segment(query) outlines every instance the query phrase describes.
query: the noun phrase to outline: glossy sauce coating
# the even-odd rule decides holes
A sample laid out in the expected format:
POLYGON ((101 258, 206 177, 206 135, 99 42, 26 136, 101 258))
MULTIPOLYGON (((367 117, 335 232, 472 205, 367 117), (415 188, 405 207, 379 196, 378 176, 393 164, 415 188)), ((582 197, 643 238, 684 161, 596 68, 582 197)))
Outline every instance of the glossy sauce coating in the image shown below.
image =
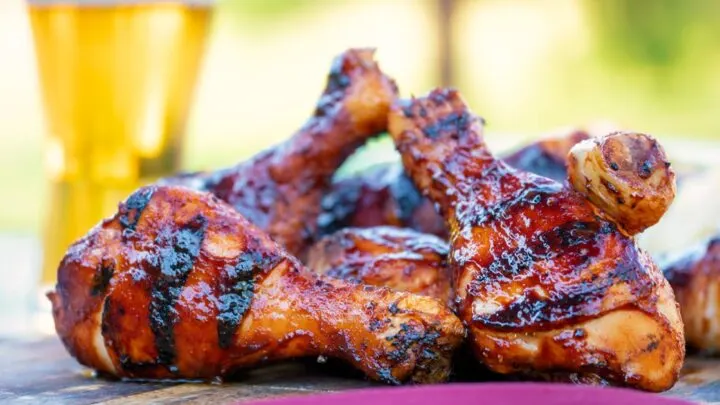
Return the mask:
POLYGON ((668 389, 677 380, 684 355, 684 341, 681 322, 672 292, 654 262, 612 223, 597 216, 592 205, 581 195, 553 180, 515 169, 491 155, 482 138, 482 120, 471 113, 456 91, 440 89, 426 97, 398 102, 391 111, 390 130, 407 171, 418 187, 440 208, 449 225, 451 244, 450 261, 454 271, 458 313, 469 329, 477 357, 492 370, 503 373, 522 372, 550 377, 559 374, 574 379, 587 379, 657 391, 668 389))
POLYGON ((236 166, 214 172, 185 175, 165 180, 164 184, 179 184, 210 192, 230 204, 254 224, 266 232, 292 254, 302 256, 316 234, 317 220, 320 210, 320 201, 330 185, 333 174, 349 155, 369 138, 386 130, 388 108, 398 93, 394 81, 382 73, 373 58, 374 51, 369 49, 350 49, 335 59, 328 77, 327 85, 318 102, 311 118, 286 142, 271 148, 236 166))
POLYGON ((689 346, 707 353, 717 354, 720 350, 720 235, 718 235, 664 263, 662 267, 665 276, 672 286, 679 304, 685 326, 685 335, 689 346))
POLYGON ((363 286, 319 276, 307 269, 231 207, 211 195, 179 187, 151 187, 140 189, 121 204, 117 214, 98 225, 69 249, 58 270, 58 284, 50 295, 57 333, 71 354, 82 364, 116 376, 134 378, 218 379, 231 376, 237 370, 276 360, 306 356, 324 355, 343 359, 364 372, 370 378, 394 384, 409 381, 418 383, 439 382, 448 378, 452 353, 465 336, 461 322, 439 300, 377 287, 363 286))
MULTIPOLYGON (((447 230, 443 218, 437 214, 432 203, 419 192, 405 173, 400 163, 385 163, 370 168, 353 176, 334 182, 330 191, 322 200, 322 212, 319 217, 318 234, 323 236, 348 227, 367 227, 387 225, 409 228, 447 238, 447 230)), ((573 145, 590 137, 587 131, 577 129, 573 129, 540 140, 523 147, 503 158, 505 162, 513 167, 563 182, 567 175, 566 165, 567 155, 573 145)))
POLYGON ((374 166, 357 174, 333 183, 330 191, 322 199, 322 211, 318 219, 318 238, 345 228, 367 228, 386 225, 412 229, 425 233, 447 238, 447 230, 443 219, 436 212, 431 202, 424 198, 405 174, 401 164, 397 163, 386 163, 374 166))
POLYGON ((432 235, 424 234, 408 229, 385 226, 368 228, 346 228, 322 239, 309 250, 307 266, 318 273, 337 278, 369 285, 384 286, 399 291, 404 291, 433 297, 452 305, 451 275, 447 263, 448 243, 432 235))

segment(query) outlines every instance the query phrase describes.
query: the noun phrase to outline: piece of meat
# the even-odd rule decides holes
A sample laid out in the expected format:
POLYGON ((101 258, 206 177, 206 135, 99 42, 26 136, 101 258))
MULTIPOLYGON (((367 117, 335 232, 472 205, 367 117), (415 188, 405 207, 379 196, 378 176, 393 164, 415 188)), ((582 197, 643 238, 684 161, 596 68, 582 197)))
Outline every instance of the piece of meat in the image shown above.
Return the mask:
POLYGON ((390 383, 411 382, 424 383, 443 381, 449 376, 451 355, 465 335, 461 322, 437 299, 381 288, 357 285, 318 275, 310 271, 234 209, 210 194, 179 187, 151 186, 137 191, 119 206, 119 211, 70 247, 59 267, 56 289, 50 294, 57 333, 70 353, 82 364, 116 376, 133 378, 212 379, 230 376, 237 370, 280 359, 323 355, 345 360, 371 378, 390 383))
POLYGON ((685 327, 685 335, 688 346, 709 354, 717 354, 720 350, 720 234, 707 241, 677 256, 666 261, 662 266, 664 274, 672 286, 679 304, 685 327))
POLYGON ((552 135, 531 143, 506 156, 502 157, 502 160, 511 166, 517 169, 537 174, 560 182, 564 181, 567 175, 567 156, 572 147, 578 143, 592 138, 596 134, 592 134, 587 130, 579 128, 567 128, 552 135))
POLYGON ((440 238, 408 229, 385 226, 368 228, 347 228, 325 237, 311 247, 308 254, 307 267, 321 274, 368 285, 383 286, 399 291, 404 291, 434 297, 452 306, 451 276, 447 264, 448 244, 440 238))
POLYGON ((254 157, 231 168, 214 172, 185 175, 164 180, 162 184, 179 184, 210 192, 229 203, 249 220, 266 232, 292 254, 301 256, 315 237, 321 199, 329 187, 335 171, 349 155, 369 138, 386 130, 389 105, 398 94, 394 81, 382 73, 373 58, 374 51, 369 49, 350 49, 334 60, 325 89, 318 102, 313 115, 290 139, 260 153, 254 157))
POLYGON ((408 173, 418 188, 441 209, 450 230, 450 264, 454 272, 457 312, 468 328, 477 358, 493 371, 501 373, 525 373, 538 377, 628 386, 653 391, 667 390, 677 381, 685 353, 682 321, 671 288, 651 258, 637 247, 633 239, 619 231, 613 223, 597 215, 593 206, 579 193, 556 181, 513 168, 492 156, 482 138, 482 120, 471 113, 457 91, 442 89, 431 92, 427 97, 400 101, 390 110, 389 129, 408 173))
POLYGON ((663 147, 651 135, 629 132, 615 132, 604 136, 586 140, 575 145, 568 156, 568 180, 577 191, 584 195, 604 214, 630 235, 636 235, 658 222, 668 209, 676 194, 676 184, 675 175, 663 147))
POLYGON ((352 176, 333 183, 331 190, 323 198, 321 202, 322 211, 318 218, 318 234, 317 239, 345 228, 365 228, 386 225, 414 229, 422 233, 431 234, 441 237, 447 237, 447 231, 444 221, 436 212, 432 204, 421 195, 404 172, 402 165, 398 163, 387 163, 376 165, 352 176))
MULTIPOLYGON (((355 175, 336 181, 329 192, 322 200, 322 211, 318 220, 318 233, 320 237, 348 227, 367 227, 387 225, 409 228, 447 238, 447 230, 443 219, 436 212, 431 202, 423 197, 406 175, 400 163, 391 162, 374 166, 355 175)), ((512 166, 563 182, 567 174, 566 167, 567 155, 573 145, 592 136, 587 131, 580 129, 567 129, 527 145, 504 157, 503 160, 512 166)))

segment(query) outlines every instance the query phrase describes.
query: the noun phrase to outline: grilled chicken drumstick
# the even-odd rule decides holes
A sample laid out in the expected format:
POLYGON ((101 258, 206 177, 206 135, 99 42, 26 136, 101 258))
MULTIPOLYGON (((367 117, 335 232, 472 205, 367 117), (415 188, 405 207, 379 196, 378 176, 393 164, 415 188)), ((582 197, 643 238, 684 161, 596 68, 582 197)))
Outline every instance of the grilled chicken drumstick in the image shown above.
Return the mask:
POLYGON ((615 132, 605 136, 586 140, 575 145, 568 156, 568 180, 576 190, 583 194, 606 215, 630 235, 638 234, 658 222, 665 213, 674 199, 676 191, 675 174, 662 147, 652 136, 640 133, 624 132, 615 132))
MULTIPOLYGON (((374 166, 355 175, 333 183, 330 191, 322 200, 322 211, 318 220, 319 225, 318 230, 319 235, 329 235, 339 229, 350 227, 367 227, 389 225, 409 228, 447 238, 447 231, 443 218, 436 213, 432 203, 421 195, 412 182, 406 175, 400 163, 386 163, 374 166)), ((568 152, 578 142, 589 139, 591 135, 586 130, 574 129, 549 136, 527 145, 502 158, 510 166, 563 182, 567 175, 566 164, 568 152)))
POLYGON ((68 350, 84 365, 121 377, 214 379, 267 361, 305 356, 325 355, 344 359, 374 379, 392 383, 407 381, 422 383, 443 381, 448 377, 450 357, 465 335, 460 321, 441 302, 433 298, 373 287, 352 284, 313 274, 235 210, 209 194, 178 187, 152 187, 140 189, 120 205, 118 213, 100 224, 72 246, 59 266, 56 292, 50 293, 57 332, 68 350))
POLYGON ((387 226, 368 228, 347 228, 325 237, 309 249, 307 267, 321 274, 364 284, 388 287, 398 291, 405 291, 433 297, 452 305, 451 279, 447 262, 448 246, 446 242, 433 235, 423 234, 412 230, 387 226))
POLYGON ((717 354, 720 350, 720 234, 670 260, 662 266, 664 274, 672 286, 680 307, 685 327, 685 335, 689 347, 708 353, 717 354))
POLYGON ((165 184, 181 184, 212 193, 232 206, 294 255, 301 255, 315 236, 317 219, 320 212, 320 201, 330 185, 333 173, 352 152, 369 138, 386 130, 388 110, 397 93, 396 83, 381 72, 373 57, 373 49, 351 49, 337 57, 333 63, 326 87, 318 102, 312 117, 286 142, 271 148, 236 166, 215 172, 181 176, 165 180, 165 184))
POLYGON ((650 257, 638 248, 632 238, 620 232, 614 224, 596 215, 590 203, 578 193, 555 181, 513 168, 492 156, 482 138, 482 120, 471 113, 455 90, 435 90, 426 97, 399 102, 390 110, 389 129, 408 173, 418 187, 442 210, 450 231, 450 263, 453 268, 459 315, 469 329, 473 348, 479 360, 492 370, 501 373, 527 373, 537 376, 630 386, 652 391, 668 390, 677 380, 684 357, 684 340, 681 320, 672 290, 650 257))

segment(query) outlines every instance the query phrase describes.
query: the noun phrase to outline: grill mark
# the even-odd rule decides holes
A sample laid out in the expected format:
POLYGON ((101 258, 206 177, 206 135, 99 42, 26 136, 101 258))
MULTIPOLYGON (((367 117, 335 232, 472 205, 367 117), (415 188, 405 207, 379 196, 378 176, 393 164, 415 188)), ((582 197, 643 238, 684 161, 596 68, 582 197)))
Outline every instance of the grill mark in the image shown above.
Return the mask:
MULTIPOLYGON (((395 349, 388 354, 389 359, 395 362, 401 362, 407 359, 412 348, 415 346, 422 348, 432 348, 437 347, 437 339, 441 336, 438 331, 431 327, 426 330, 422 326, 417 326, 407 323, 402 323, 398 332, 385 338, 391 345, 395 349)), ((436 359, 438 355, 433 351, 426 349, 420 355, 426 360, 436 359)))
POLYGON ((517 299, 499 311, 483 317, 473 317, 473 321, 478 321, 485 325, 501 330, 529 327, 542 328, 555 323, 568 320, 573 317, 590 315, 598 309, 592 304, 599 300, 616 281, 611 277, 600 279, 598 283, 583 283, 571 287, 553 301, 549 301, 537 296, 536 292, 532 290, 524 293, 521 299, 517 299))
POLYGON ((559 183, 547 181, 530 188, 523 188, 515 194, 488 207, 477 206, 468 213, 467 225, 491 228, 501 225, 506 232, 513 235, 522 234, 527 236, 527 242, 521 245, 507 247, 500 241, 491 252, 476 263, 486 269, 477 280, 482 283, 491 283, 503 280, 510 280, 514 277, 526 272, 538 261, 551 260, 563 260, 565 267, 574 268, 581 265, 598 253, 598 246, 602 241, 603 236, 611 225, 597 217, 587 221, 569 221, 543 231, 537 228, 529 233, 525 230, 517 228, 520 224, 508 224, 513 218, 517 218, 528 210, 533 210, 543 215, 558 215, 557 199, 563 197, 562 187, 559 183), (562 258, 557 254, 563 252, 562 258))
POLYGON ((317 118, 329 116, 333 113, 333 110, 341 100, 346 90, 353 83, 349 74, 352 67, 349 60, 345 57, 339 57, 334 60, 327 78, 327 84, 323 94, 317 104, 313 115, 317 118))
POLYGON ((122 342, 124 338, 123 332, 117 330, 116 326, 126 314, 125 308, 122 302, 112 301, 109 295, 104 298, 101 319, 101 333, 106 348, 111 356, 114 354, 117 359, 119 369, 125 372, 128 376, 139 375, 159 375, 163 372, 157 368, 158 366, 156 362, 146 362, 134 361, 131 356, 123 348, 122 342))
POLYGON ((345 58, 340 57, 334 60, 327 78, 327 85, 325 91, 327 93, 342 91, 351 85, 350 77, 346 71, 345 58))
POLYGON ((244 316, 250 307, 254 294, 254 286, 259 277, 277 266, 283 259, 279 256, 268 253, 264 253, 253 245, 259 244, 259 240, 249 244, 247 251, 240 254, 234 267, 227 269, 223 274, 224 280, 220 283, 219 310, 217 317, 217 332, 220 349, 227 349, 232 345, 234 336, 244 316))
MULTIPOLYGON (((533 251, 545 258, 557 256, 557 252, 563 252, 564 257, 570 254, 578 254, 577 250, 584 248, 590 248, 593 242, 598 242, 604 234, 602 231, 603 227, 596 222, 580 221, 570 221, 555 227, 540 234, 532 244, 533 251), (569 249, 576 250, 570 253, 569 249)), ((596 250, 585 254, 592 256, 597 253, 597 248, 596 250)))
POLYGON ((562 185, 553 181, 543 184, 539 184, 530 188, 522 188, 521 191, 508 198, 488 207, 478 206, 471 220, 473 226, 486 226, 491 222, 497 220, 508 219, 516 216, 519 211, 523 211, 531 206, 550 206, 550 199, 555 199, 562 191, 562 185))
MULTIPOLYGON (((152 267, 145 272, 155 275, 151 296, 149 317, 151 329, 155 337, 155 343, 158 355, 156 364, 171 365, 176 358, 173 326, 177 321, 177 314, 174 309, 174 305, 180 294, 199 254, 207 225, 207 219, 200 213, 178 230, 166 229, 158 233, 157 245, 161 247, 155 253, 149 261, 143 264, 152 267)), ((168 367, 172 371, 174 367, 168 367)))
POLYGON ((151 199, 155 190, 154 188, 144 188, 133 193, 119 209, 119 215, 118 220, 124 230, 129 230, 134 232, 137 224, 142 215, 142 213, 151 199))
MULTIPOLYGON (((470 127, 474 121, 474 118, 468 111, 464 110, 460 112, 452 112, 440 118, 435 122, 428 124, 421 128, 422 131, 425 136, 433 140, 439 139, 441 137, 449 137, 453 139, 463 139, 467 137, 470 131, 470 127)), ((445 102, 436 100, 436 104, 445 102)))
POLYGON ((559 256, 556 252, 563 252, 563 259, 569 267, 576 267, 582 265, 591 257, 595 256, 598 252, 597 246, 599 242, 602 226, 594 222, 570 221, 533 236, 528 243, 509 250, 499 245, 491 254, 485 264, 478 263, 487 270, 479 275, 478 282, 482 284, 500 281, 508 281, 530 269, 536 262, 555 259, 559 256), (581 250, 585 250, 585 254, 580 254, 581 250))
MULTIPOLYGON (((532 326, 535 330, 551 327, 557 327, 558 323, 568 322, 574 319, 597 315, 600 309, 600 302, 610 288, 619 283, 628 283, 633 290, 633 295, 640 297, 645 296, 652 291, 653 285, 643 282, 645 271, 637 264, 639 261, 635 250, 629 247, 613 269, 599 276, 580 281, 576 284, 564 285, 561 290, 550 293, 551 300, 540 297, 535 290, 527 289, 521 298, 517 299, 497 312, 480 316, 473 316, 473 321, 498 330, 510 330, 532 326)), ((533 276, 529 285, 539 285, 537 276, 533 276)))
POLYGON ((110 280, 114 274, 115 268, 115 262, 110 260, 103 259, 102 263, 93 276, 91 288, 91 296, 98 296, 102 295, 106 292, 109 285, 110 280))
POLYGON ((504 251, 499 255, 493 253, 491 258, 494 258, 486 269, 485 273, 481 275, 478 281, 483 282, 491 282, 491 279, 510 281, 513 277, 521 274, 528 270, 538 259, 537 255, 527 246, 520 246, 511 251, 504 251))

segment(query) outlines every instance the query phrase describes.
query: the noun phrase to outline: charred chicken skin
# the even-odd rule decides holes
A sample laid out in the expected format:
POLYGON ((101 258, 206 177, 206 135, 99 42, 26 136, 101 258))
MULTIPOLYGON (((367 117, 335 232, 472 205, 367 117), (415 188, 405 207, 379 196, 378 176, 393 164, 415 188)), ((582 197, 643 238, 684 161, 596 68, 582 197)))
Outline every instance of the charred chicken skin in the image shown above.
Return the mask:
POLYGON ((447 262, 448 246, 446 242, 432 235, 424 234, 408 229, 385 226, 367 228, 348 228, 323 238, 309 250, 307 266, 314 271, 332 277, 370 285, 383 286, 399 291, 404 291, 433 297, 452 305, 451 279, 447 262))
POLYGON ((450 230, 450 264, 454 273, 457 312, 469 330, 472 346, 479 360, 492 370, 501 373, 525 373, 538 377, 629 386, 652 391, 662 391, 670 388, 678 378, 685 352, 682 321, 671 288, 651 258, 637 247, 633 239, 619 231, 616 224, 596 214, 595 208, 580 194, 553 180, 515 169, 491 155, 482 138, 482 120, 471 113, 456 91, 440 89, 423 98, 399 101, 390 111, 389 129, 408 173, 420 190, 441 209, 450 230))
POLYGON ((720 350, 720 234, 684 253, 669 260, 662 266, 664 274, 672 286, 680 307, 685 327, 685 334, 688 346, 706 353, 717 354, 720 350))
POLYGON ((270 361, 305 356, 324 355, 344 359, 371 378, 391 383, 409 381, 419 383, 439 382, 448 378, 451 354, 465 336, 462 324, 442 302, 432 298, 375 287, 352 284, 312 273, 230 206, 211 195, 180 187, 154 186, 138 190, 121 204, 117 213, 91 230, 89 234, 71 246, 59 267, 57 288, 50 294, 57 333, 70 353, 82 364, 116 376, 134 378, 170 378, 212 379, 230 376, 234 371, 270 361))
MULTIPOLYGON (((347 227, 367 227, 387 225, 409 228, 447 238, 447 231, 444 220, 435 210, 432 203, 424 198, 407 176, 400 163, 387 163, 372 167, 358 174, 333 183, 331 190, 322 200, 322 211, 319 218, 319 235, 326 235, 347 227)), ((511 166, 559 181, 564 181, 567 175, 566 164, 568 152, 577 143, 592 137, 586 130, 572 129, 534 142, 506 156, 502 159, 511 166)))
POLYGON ((269 149, 234 167, 215 172, 181 176, 165 180, 164 184, 179 184, 210 192, 231 205, 253 223, 265 231, 292 254, 301 256, 315 236, 321 200, 329 187, 334 172, 352 152, 369 138, 386 130, 388 110, 397 93, 396 83, 381 72, 373 57, 373 49, 351 49, 337 57, 333 63, 326 87, 318 102, 312 117, 287 141, 269 149))

